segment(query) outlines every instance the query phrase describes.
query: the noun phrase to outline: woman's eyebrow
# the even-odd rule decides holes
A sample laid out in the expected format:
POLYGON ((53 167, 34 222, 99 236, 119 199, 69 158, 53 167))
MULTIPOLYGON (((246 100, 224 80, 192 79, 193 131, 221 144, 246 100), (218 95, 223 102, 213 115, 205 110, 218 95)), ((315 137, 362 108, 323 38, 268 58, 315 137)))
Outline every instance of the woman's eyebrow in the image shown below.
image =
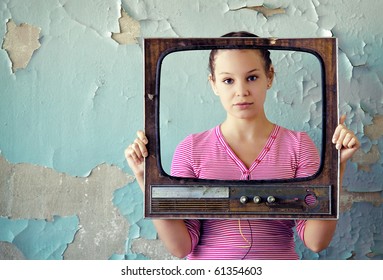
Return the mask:
POLYGON ((250 73, 260 71, 260 69, 256 68, 253 69, 247 72, 248 73, 250 73))
MULTIPOLYGON (((257 72, 261 70, 257 68, 255 68, 247 72, 246 73, 248 74, 253 72, 257 72)), ((221 72, 217 74, 220 75, 229 75, 233 73, 228 72, 221 72)))

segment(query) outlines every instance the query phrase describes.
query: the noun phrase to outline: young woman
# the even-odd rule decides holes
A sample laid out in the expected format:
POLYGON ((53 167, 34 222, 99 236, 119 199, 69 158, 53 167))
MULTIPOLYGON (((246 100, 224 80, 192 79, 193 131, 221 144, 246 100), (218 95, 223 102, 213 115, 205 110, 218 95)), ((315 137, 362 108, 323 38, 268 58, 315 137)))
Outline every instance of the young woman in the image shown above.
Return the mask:
MULTIPOLYGON (((178 146, 174 154, 171 173, 175 176, 209 179, 242 180, 281 179, 305 177, 314 174, 318 169, 320 160, 315 146, 306 133, 291 131, 270 122, 265 115, 264 106, 267 90, 273 85, 274 69, 267 50, 243 49, 231 49, 229 50, 212 50, 209 62, 211 72, 209 78, 213 91, 220 99, 227 116, 221 124, 207 131, 188 136, 178 146)), ((216 219, 208 220, 153 220, 159 236, 171 253, 179 258, 198 259, 298 259, 295 249, 293 234, 294 226, 306 246, 315 252, 321 251, 329 245, 336 227, 336 220, 298 220, 230 219, 226 220, 216 219)), ((345 127, 343 116, 333 135, 333 142, 336 148, 341 150, 341 178, 344 173, 346 162, 361 145, 354 133, 345 127)), ((143 191, 143 160, 147 155, 146 145, 148 141, 143 131, 138 131, 136 141, 125 150, 126 158, 143 191)), ((254 37, 255 35, 243 32, 225 34, 225 37, 254 37)))

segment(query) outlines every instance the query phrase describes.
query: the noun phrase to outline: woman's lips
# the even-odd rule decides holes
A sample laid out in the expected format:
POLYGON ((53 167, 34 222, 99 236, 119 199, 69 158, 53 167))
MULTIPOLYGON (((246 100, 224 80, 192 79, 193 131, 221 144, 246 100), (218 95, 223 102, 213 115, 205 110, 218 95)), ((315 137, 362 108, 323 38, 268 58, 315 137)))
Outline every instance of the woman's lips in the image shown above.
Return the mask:
POLYGON ((251 102, 239 102, 241 103, 237 103, 233 105, 238 108, 244 110, 242 109, 247 109, 249 107, 254 103, 251 102))

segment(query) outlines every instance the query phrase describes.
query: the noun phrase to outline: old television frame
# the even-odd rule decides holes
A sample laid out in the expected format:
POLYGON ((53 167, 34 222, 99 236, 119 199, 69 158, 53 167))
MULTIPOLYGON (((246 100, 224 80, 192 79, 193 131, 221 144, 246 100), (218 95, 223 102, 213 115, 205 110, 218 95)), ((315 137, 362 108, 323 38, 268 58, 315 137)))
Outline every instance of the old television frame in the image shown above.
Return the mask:
POLYGON ((205 219, 209 218, 286 219, 339 219, 339 153, 331 143, 332 135, 338 123, 338 119, 337 48, 337 38, 224 38, 144 38, 144 109, 145 123, 144 128, 149 141, 147 146, 149 155, 145 160, 144 175, 145 192, 144 197, 144 218, 184 219, 191 218, 205 219), (300 51, 313 54, 319 60, 321 68, 322 92, 322 119, 321 164, 316 174, 306 178, 243 181, 237 180, 211 180, 174 177, 164 171, 161 164, 160 145, 167 145, 160 142, 160 87, 161 63, 166 56, 174 52, 193 50, 232 49, 248 49, 250 48, 260 49, 300 51), (308 197, 314 199, 313 203, 306 202, 308 197))

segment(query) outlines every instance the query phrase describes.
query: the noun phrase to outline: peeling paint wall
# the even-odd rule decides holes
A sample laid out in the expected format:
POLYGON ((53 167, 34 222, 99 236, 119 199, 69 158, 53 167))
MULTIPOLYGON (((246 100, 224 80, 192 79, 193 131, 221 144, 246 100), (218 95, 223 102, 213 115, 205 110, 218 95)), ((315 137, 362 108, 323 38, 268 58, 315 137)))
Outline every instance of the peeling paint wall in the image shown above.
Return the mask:
MULTIPOLYGON (((0 2, 0 246, 0 259, 172 259, 163 247, 150 220, 142 220, 142 195, 124 160, 123 150, 135 138, 135 131, 143 127, 142 96, 143 73, 141 37, 217 37, 230 31, 245 30, 267 37, 317 37, 336 36, 339 40, 339 67, 340 111, 348 115, 347 123, 358 135, 362 143, 362 148, 347 166, 341 201, 341 215, 336 234, 329 248, 319 254, 310 253, 297 239, 297 250, 304 259, 383 259, 383 58, 381 54, 383 47, 383 20, 380 15, 383 5, 382 1, 340 1, 315 0, 285 1, 233 0, 219 1, 171 0, 167 1, 153 0, 134 1, 122 0, 35 0, 8 0, 0 2)), ((277 114, 283 114, 293 107, 284 96, 274 92, 271 98, 285 100, 285 106, 277 114)), ((316 126, 314 110, 309 121, 303 119, 301 126, 316 126)), ((202 101, 207 104, 214 103, 213 97, 206 97, 202 101)), ((184 76, 186 84, 190 84, 194 77, 184 76)), ((309 97, 308 101, 314 104, 318 102, 309 97)))
POLYGON ((29 62, 34 51, 40 47, 39 38, 40 29, 27 24, 22 23, 18 27, 11 19, 6 23, 7 28, 7 32, 5 35, 2 48, 7 51, 9 58, 12 63, 12 71, 14 72, 18 69, 26 67, 29 62))

